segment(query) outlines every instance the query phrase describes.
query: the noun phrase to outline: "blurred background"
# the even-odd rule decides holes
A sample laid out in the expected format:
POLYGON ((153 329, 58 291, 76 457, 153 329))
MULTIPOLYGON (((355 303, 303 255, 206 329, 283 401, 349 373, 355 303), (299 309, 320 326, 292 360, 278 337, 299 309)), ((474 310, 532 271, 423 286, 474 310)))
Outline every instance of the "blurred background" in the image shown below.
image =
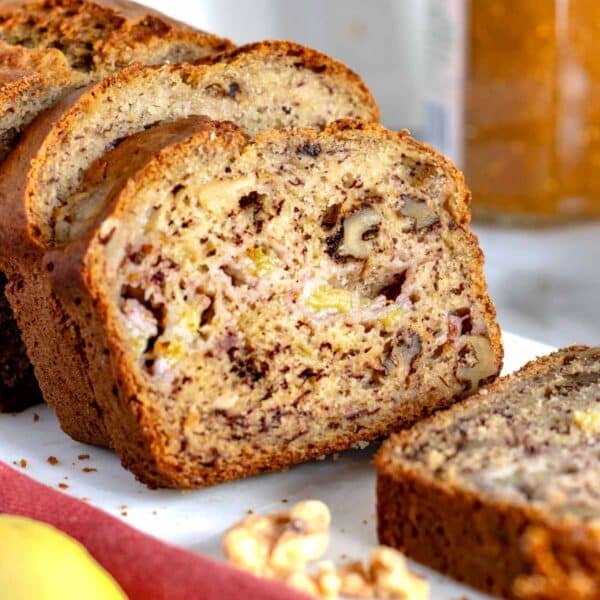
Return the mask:
POLYGON ((600 344, 600 174, 600 60, 600 0, 537 0, 531 3, 501 0, 279 0, 195 0, 188 2, 141 0, 145 4, 195 26, 228 37, 238 44, 269 38, 290 39, 321 50, 341 60, 358 72, 372 89, 382 109, 382 123, 393 129, 407 128, 453 158, 464 171, 473 194, 474 227, 484 249, 489 287, 504 329, 557 346, 575 343, 600 344))

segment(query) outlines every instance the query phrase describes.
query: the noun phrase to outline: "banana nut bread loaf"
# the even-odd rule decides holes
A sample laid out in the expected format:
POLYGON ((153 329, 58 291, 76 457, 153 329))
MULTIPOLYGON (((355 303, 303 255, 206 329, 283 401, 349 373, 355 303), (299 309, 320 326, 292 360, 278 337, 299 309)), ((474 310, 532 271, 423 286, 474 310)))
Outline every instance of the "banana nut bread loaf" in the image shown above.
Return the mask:
POLYGON ((11 308, 5 295, 6 277, 0 272, 0 412, 18 411, 41 401, 41 395, 33 372, 33 368, 28 358, 11 308))
MULTIPOLYGON (((148 64, 186 60, 199 60, 232 47, 228 41, 187 27, 140 5, 123 1, 98 3, 78 0, 52 0, 33 2, 3 2, 0 6, 0 161, 4 160, 23 130, 39 114, 73 89, 99 79, 133 60, 148 64)), ((0 410, 20 410, 40 400, 40 393, 13 315, 4 293, 7 278, 0 272, 0 410)))
MULTIPOLYGON (((91 375, 106 422, 123 464, 150 486, 196 487, 278 469, 387 434, 477 388, 498 373, 502 359, 498 330, 482 274, 482 255, 469 228, 468 192, 457 168, 429 147, 375 124, 345 119, 324 128, 264 132, 251 141, 231 124, 190 125, 190 138, 169 144, 126 181, 119 181, 102 204, 103 216, 90 226, 88 215, 99 211, 94 184, 83 186, 57 214, 54 230, 66 245, 46 255, 46 270, 83 336, 91 375)), ((122 171, 117 157, 101 170, 122 171)), ((134 144, 145 147, 151 131, 146 131, 134 144)))
POLYGON ((301 125, 322 126, 329 121, 346 116, 378 120, 378 109, 370 93, 359 78, 344 66, 315 51, 287 42, 266 42, 244 47, 224 55, 221 60, 209 65, 168 65, 160 67, 130 67, 86 90, 74 92, 47 112, 28 129, 17 149, 4 164, 0 178, 0 236, 4 236, 3 259, 10 275, 7 293, 14 309, 45 398, 56 411, 64 430, 78 440, 101 444, 108 444, 88 373, 89 368, 77 327, 71 323, 51 291, 40 261, 44 251, 58 242, 53 225, 61 205, 80 183, 87 167, 120 140, 153 124, 197 114, 232 120, 252 132, 267 128, 301 125), (65 345, 78 347, 78 353, 62 353, 65 345))
POLYGON ((417 560, 486 591, 508 597, 593 600, 600 598, 600 348, 570 347, 530 363, 515 374, 503 378, 456 406, 390 438, 377 455, 378 532, 381 542, 399 548, 417 560))

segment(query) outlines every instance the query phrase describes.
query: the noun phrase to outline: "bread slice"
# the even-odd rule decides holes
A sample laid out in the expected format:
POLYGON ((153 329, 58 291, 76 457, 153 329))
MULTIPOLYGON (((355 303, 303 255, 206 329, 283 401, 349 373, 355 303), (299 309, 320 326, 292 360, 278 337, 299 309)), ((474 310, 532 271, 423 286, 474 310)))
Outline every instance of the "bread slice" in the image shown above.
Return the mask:
MULTIPOLYGON (((498 373, 502 359, 498 330, 482 274, 482 255, 469 228, 468 192, 457 168, 429 147, 377 125, 345 119, 325 128, 265 132, 253 141, 228 124, 190 125, 190 137, 169 144, 125 181, 118 181, 104 202, 97 203, 93 185, 80 188, 61 213, 57 226, 65 246, 48 254, 45 261, 55 288, 84 336, 90 373, 114 446, 124 465, 149 486, 198 487, 285 467, 385 435, 477 388, 498 373), (96 213, 103 207, 96 225, 87 215, 96 213)), ((125 143, 146 148, 148 137, 160 134, 149 131, 125 143)), ((106 160, 103 172, 120 173, 122 162, 106 160)))
POLYGON ((43 253, 56 244, 54 222, 66 198, 79 186, 87 167, 120 140, 153 124, 198 114, 233 120, 252 132, 265 128, 305 125, 323 126, 327 121, 346 116, 378 120, 379 113, 373 97, 358 77, 344 66, 318 52, 288 42, 267 42, 244 47, 224 55, 222 60, 210 65, 169 65, 158 67, 130 67, 90 88, 62 100, 29 128, 18 148, 3 166, 0 178, 0 235, 4 236, 2 259, 12 281, 8 293, 45 398, 55 409, 64 430, 78 440, 107 445, 108 439, 104 432, 78 330, 70 322, 51 291, 41 264, 43 253), (80 347, 79 356, 61 354, 68 337, 70 347, 80 347))
POLYGON ((158 64, 169 62, 195 61, 232 48, 232 44, 228 40, 197 30, 138 3, 120 0, 102 0, 98 2, 86 0, 7 0, 0 6, 0 38, 13 45, 46 49, 56 48, 63 53, 74 70, 85 72, 110 73, 137 61, 146 64, 158 64))
POLYGON ((377 455, 378 532, 381 542, 398 548, 420 561, 488 592, 508 597, 596 599, 600 596, 600 348, 572 347, 531 362, 515 374, 502 378, 462 403, 389 439, 377 455))
MULTIPOLYGON (((43 111, 73 90, 98 79, 134 60, 146 64, 187 60, 200 60, 233 47, 229 41, 195 30, 140 5, 123 1, 99 3, 76 0, 47 0, 40 2, 3 2, 0 7, 0 163, 17 142, 22 131, 43 111)), ((0 276, 0 410, 21 410, 40 399, 38 387, 32 376, 32 369, 4 292, 7 277, 0 276)))
POLYGON ((5 2, 0 8, 0 70, 9 70, 0 80, 0 159, 4 158, 19 133, 41 112, 71 90, 102 78, 134 62, 145 64, 204 60, 233 48, 230 41, 191 28, 143 6, 132 2, 92 2, 81 0, 45 0, 37 1, 5 2))

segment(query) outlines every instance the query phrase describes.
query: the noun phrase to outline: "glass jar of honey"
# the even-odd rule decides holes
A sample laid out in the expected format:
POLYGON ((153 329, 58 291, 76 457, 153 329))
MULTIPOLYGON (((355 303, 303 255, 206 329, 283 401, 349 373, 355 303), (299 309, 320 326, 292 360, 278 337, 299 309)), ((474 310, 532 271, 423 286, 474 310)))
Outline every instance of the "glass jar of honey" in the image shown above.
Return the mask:
POLYGON ((467 14, 467 42, 465 84, 465 108, 463 164, 469 186, 473 193, 474 217, 512 223, 540 224, 595 217, 600 217, 600 0, 539 0, 524 2, 511 2, 504 0, 471 0, 467 14))

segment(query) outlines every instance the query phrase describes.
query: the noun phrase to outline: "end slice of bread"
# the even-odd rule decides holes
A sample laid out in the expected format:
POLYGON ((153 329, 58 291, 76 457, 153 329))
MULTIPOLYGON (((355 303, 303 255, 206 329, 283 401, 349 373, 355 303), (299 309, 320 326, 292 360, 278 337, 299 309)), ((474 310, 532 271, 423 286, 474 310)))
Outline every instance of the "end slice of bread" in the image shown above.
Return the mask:
POLYGON ((383 446, 376 459, 378 474, 378 529, 381 542, 399 548, 418 560, 482 589, 506 597, 597 599, 600 587, 600 348, 572 347, 534 361, 515 374, 502 378, 462 403, 389 439, 383 446))
MULTIPOLYGON (((171 143, 113 191, 97 226, 71 228, 71 243, 45 258, 55 287, 84 336, 92 380, 106 389, 98 398, 117 453, 136 476, 151 486, 198 487, 281 468, 387 434, 473 391, 499 373, 502 355, 498 330, 482 273, 482 255, 469 228, 468 192, 458 169, 431 148, 374 124, 345 120, 324 128, 265 132, 252 140, 229 124, 193 125, 189 138, 171 143)), ((76 214, 94 194, 85 188, 72 199, 69 224, 86 222, 76 214)), ((159 134, 141 133, 136 145, 144 147, 144 137, 159 134)))

